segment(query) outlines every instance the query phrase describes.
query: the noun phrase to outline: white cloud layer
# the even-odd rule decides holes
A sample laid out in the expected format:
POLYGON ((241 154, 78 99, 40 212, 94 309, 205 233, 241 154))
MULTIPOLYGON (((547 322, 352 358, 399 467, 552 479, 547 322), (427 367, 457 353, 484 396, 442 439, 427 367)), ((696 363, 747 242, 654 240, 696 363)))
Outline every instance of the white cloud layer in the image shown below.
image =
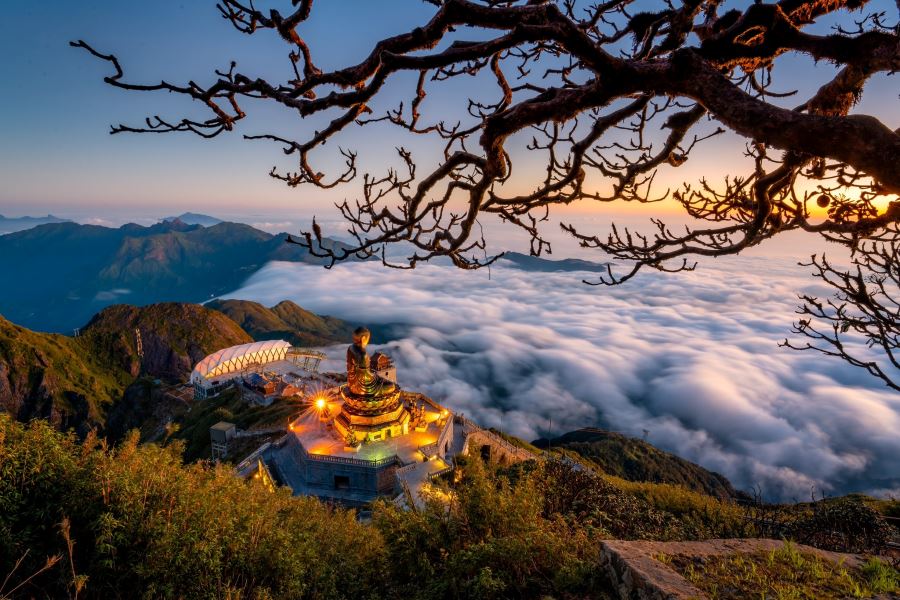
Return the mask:
POLYGON ((368 324, 405 323, 412 326, 408 336, 386 347, 397 363, 401 385, 424 392, 483 423, 531 439, 547 434, 551 419, 554 434, 586 426, 602 426, 638 437, 647 428, 651 443, 725 475, 744 490, 759 486, 768 498, 807 499, 812 489, 828 493, 864 491, 886 495, 900 492, 900 398, 861 371, 834 359, 778 348, 777 344, 789 331, 798 290, 822 293, 802 269, 781 258, 735 258, 704 265, 695 273, 642 275, 626 285, 613 288, 583 286, 580 273, 528 273, 500 264, 489 271, 467 272, 432 264, 409 271, 395 271, 373 263, 340 265, 331 270, 289 263, 270 263, 241 288, 227 296, 273 304, 287 298, 310 310, 368 324))

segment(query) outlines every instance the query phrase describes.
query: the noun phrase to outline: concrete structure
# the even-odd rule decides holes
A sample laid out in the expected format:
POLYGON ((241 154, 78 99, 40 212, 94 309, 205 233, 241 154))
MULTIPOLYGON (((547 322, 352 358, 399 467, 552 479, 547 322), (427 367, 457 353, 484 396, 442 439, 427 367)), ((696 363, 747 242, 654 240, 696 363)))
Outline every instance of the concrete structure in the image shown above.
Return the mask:
POLYGON ((333 414, 340 416, 342 401, 338 389, 332 389, 326 402, 313 408, 293 421, 286 436, 261 454, 275 478, 298 494, 313 495, 349 506, 362 506, 381 496, 396 497, 408 489, 415 493, 421 492, 427 482, 452 468, 451 443, 453 438, 454 420, 450 412, 432 402, 427 409, 422 409, 422 395, 401 393, 401 403, 408 419, 411 411, 421 417, 420 425, 407 433, 361 443, 355 447, 347 445, 333 414))
POLYGON ((261 463, 267 470, 262 478, 270 477, 279 484, 289 486, 296 495, 310 495, 347 506, 363 507, 378 497, 390 497, 401 503, 420 505, 435 480, 453 469, 455 457, 466 454, 505 464, 538 458, 525 449, 515 446, 493 432, 483 429, 471 420, 453 413, 422 394, 402 391, 402 403, 416 420, 407 434, 361 444, 356 447, 348 447, 334 424, 336 414, 340 414, 341 402, 338 387, 322 393, 323 403, 319 407, 313 399, 310 409, 291 422, 287 434, 274 442, 265 444, 241 462, 235 470, 244 478, 256 477, 261 463))
MULTIPOLYGON (((710 597, 689 582, 667 564, 659 560, 662 555, 703 557, 761 553, 769 553, 783 547, 785 541, 766 539, 719 539, 702 541, 673 542, 606 540, 601 542, 600 567, 613 586, 618 597, 639 600, 701 600, 710 597)), ((849 568, 858 568, 864 563, 864 556, 831 552, 796 543, 796 550, 805 554, 812 554, 835 565, 843 565, 849 568)))
POLYGON ((227 457, 229 442, 235 437, 236 431, 235 424, 227 422, 221 421, 210 427, 211 449, 211 456, 213 460, 219 460, 227 457))
POLYGON ((234 380, 266 369, 281 377, 293 370, 299 370, 305 373, 316 373, 324 354, 320 352, 294 347, 284 340, 267 340, 229 347, 210 354, 196 364, 189 381, 194 388, 195 399, 200 400, 214 396, 234 384, 234 380))

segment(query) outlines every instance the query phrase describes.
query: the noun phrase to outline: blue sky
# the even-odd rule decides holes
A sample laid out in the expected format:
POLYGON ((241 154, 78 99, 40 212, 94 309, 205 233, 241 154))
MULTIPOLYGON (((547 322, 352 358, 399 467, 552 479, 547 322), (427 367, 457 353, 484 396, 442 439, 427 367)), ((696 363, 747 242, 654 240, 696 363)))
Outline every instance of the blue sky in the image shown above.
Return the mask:
MULTIPOLYGON (((117 211, 149 204, 170 208, 242 207, 251 203, 286 205, 305 193, 286 189, 265 175, 281 154, 275 145, 245 142, 236 135, 205 142, 188 135, 164 136, 108 135, 110 123, 140 123, 146 114, 175 114, 192 109, 185 100, 162 94, 129 94, 106 86, 100 79, 109 72, 108 66, 67 45, 69 40, 83 38, 104 51, 115 52, 135 79, 184 81, 211 75, 214 68, 227 66, 229 58, 239 57, 242 68, 278 76, 285 74, 287 46, 268 35, 244 36, 234 31, 209 1, 164 1, 145 3, 90 0, 76 2, 54 1, 38 3, 16 3, 3 21, 0 48, 6 58, 0 66, 5 91, 0 99, 0 177, 4 182, 0 202, 4 214, 59 212, 91 206, 117 211)), ((421 2, 411 2, 389 20, 384 18, 384 7, 372 2, 322 2, 307 27, 309 39, 317 50, 317 62, 325 69, 366 55, 370 25, 377 22, 379 34, 413 26, 431 13, 421 2), (347 34, 339 36, 322 25, 340 19, 350 19, 347 34)), ((263 111, 244 131, 259 131, 276 121, 298 130, 297 123, 263 111)))
MULTIPOLYGON (((291 168, 276 145, 242 140, 239 134, 275 131, 300 138, 316 124, 297 120, 272 107, 260 106, 235 134, 208 141, 188 135, 108 135, 110 123, 139 124, 146 115, 206 115, 187 100, 163 93, 145 94, 123 92, 101 83, 108 66, 67 45, 69 40, 83 38, 101 51, 117 53, 132 81, 211 81, 213 71, 236 57, 243 72, 284 78, 287 46, 273 35, 244 36, 218 15, 213 0, 126 2, 110 0, 49 0, 41 3, 19 2, 7 8, 0 29, 0 50, 5 58, 0 67, 5 92, 0 97, 0 213, 11 215, 53 213, 78 218, 105 217, 115 221, 137 215, 156 217, 185 210, 270 219, 280 217, 294 219, 325 211, 332 201, 355 195, 356 184, 328 193, 308 188, 288 189, 266 175, 273 165, 291 168)), ((375 40, 425 23, 435 8, 419 0, 368 1, 364 0, 319 1, 302 32, 312 46, 317 66, 328 69, 354 63, 367 54, 375 40)), ((371 167, 401 143, 426 154, 435 150, 428 140, 403 138, 395 129, 365 128, 346 133, 339 143, 357 149, 371 167)), ((726 135, 707 144, 686 166, 671 175, 673 183, 721 170, 723 155, 739 161, 744 142, 726 135)), ((881 77, 872 82, 858 110, 896 121, 897 78, 881 77)), ((810 93, 822 84, 833 67, 787 58, 780 67, 784 83, 810 93)), ((461 100, 481 83, 471 79, 444 88, 428 97, 425 109, 434 115, 459 113, 461 100)), ((376 110, 394 105, 412 92, 412 82, 400 76, 387 90, 376 110)), ((333 163, 338 148, 333 144, 319 158, 326 166, 333 163)), ((878 0, 868 7, 895 11, 890 0, 878 0)), ((265 4, 290 9, 288 0, 265 4)), ((647 0, 635 6, 652 8, 647 0)))

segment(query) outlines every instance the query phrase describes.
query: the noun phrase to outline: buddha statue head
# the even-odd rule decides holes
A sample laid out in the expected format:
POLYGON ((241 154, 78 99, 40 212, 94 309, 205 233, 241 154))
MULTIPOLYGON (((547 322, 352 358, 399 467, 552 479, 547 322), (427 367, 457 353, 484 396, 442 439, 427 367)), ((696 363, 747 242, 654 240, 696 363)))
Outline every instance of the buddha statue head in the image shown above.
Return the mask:
POLYGON ((371 337, 371 333, 367 327, 361 326, 354 330, 353 335, 353 343, 359 346, 364 349, 368 344, 371 337))

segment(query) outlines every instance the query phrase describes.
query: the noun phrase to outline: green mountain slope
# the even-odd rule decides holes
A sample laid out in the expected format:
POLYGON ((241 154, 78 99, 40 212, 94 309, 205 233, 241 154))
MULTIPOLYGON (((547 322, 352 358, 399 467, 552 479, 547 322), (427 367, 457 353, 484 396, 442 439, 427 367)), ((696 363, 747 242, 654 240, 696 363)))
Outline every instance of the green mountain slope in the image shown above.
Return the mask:
POLYGON ((283 301, 269 309, 254 301, 228 299, 211 301, 204 306, 223 313, 238 324, 256 340, 273 339, 284 339, 297 346, 318 346, 346 342, 352 339, 353 325, 337 318, 328 316, 321 316, 306 310, 291 301, 283 301))
POLYGON ((0 409, 23 421, 35 418, 44 418, 60 429, 73 427, 83 433, 89 428, 102 423, 107 409, 119 398, 132 377, 127 371, 114 364, 102 359, 85 339, 33 332, 13 324, 0 316, 0 409))
POLYGON ((15 325, 0 316, 0 409, 20 420, 43 417, 61 429, 74 428, 82 434, 92 427, 104 428, 108 418, 118 419, 121 427, 139 425, 142 412, 136 406, 142 395, 126 391, 139 373, 171 381, 184 381, 195 362, 219 348, 252 341, 249 335, 222 313, 192 304, 167 303, 140 307, 125 305, 109 307, 94 317, 77 338, 54 334, 37 333, 15 325), (138 361, 135 330, 140 328, 144 352, 143 365, 138 361))
POLYGON ((171 381, 185 381, 194 364, 210 353, 225 347, 254 341, 239 325, 223 314, 200 305, 183 303, 160 303, 141 307, 124 304, 109 306, 93 317, 83 329, 79 339, 87 342, 101 360, 126 371, 133 376, 143 373, 171 381), (142 364, 138 360, 136 345, 136 329, 140 330, 144 354, 142 364))
MULTIPOLYGON (((243 481, 221 465, 183 463, 181 445, 138 444, 132 437, 116 447, 104 447, 91 438, 81 443, 38 422, 25 426, 0 415, 0 573, 9 574, 6 591, 29 579, 20 597, 69 598, 78 584, 82 598, 407 598, 618 598, 615 582, 607 581, 602 540, 684 540, 772 535, 733 503, 702 496, 692 512, 657 496, 653 501, 620 488, 573 461, 531 461, 507 467, 485 464, 476 456, 459 460, 454 477, 433 483, 441 497, 452 491, 453 502, 428 502, 421 510, 405 510, 392 502, 375 502, 370 519, 358 520, 355 513, 281 489, 272 492, 257 480, 243 481)), ((878 552, 887 538, 897 534, 864 498, 845 498, 823 506, 771 507, 779 523, 787 525, 789 536, 828 550, 878 552)), ((888 567, 878 573, 896 584, 895 572, 888 567)))
POLYGON ((284 243, 285 234, 275 236, 243 224, 222 222, 209 227, 189 225, 175 219, 146 227, 130 223, 117 229, 71 223, 48 224, 0 237, 0 270, 9 282, 27 281, 29 285, 10 285, 0 297, 0 313, 15 322, 35 330, 70 333, 73 328, 83 326, 92 315, 107 306, 121 302, 139 305, 168 301, 200 302, 237 288, 251 275, 271 260, 319 263, 306 249, 284 243))
MULTIPOLYGON (((644 441, 613 432, 590 428, 570 432, 549 441, 550 447, 561 448, 575 452, 589 463, 598 467, 606 473, 631 481, 678 484, 692 490, 720 498, 736 498, 739 494, 724 476, 707 470, 694 463, 659 449, 644 441)), ((542 439, 532 442, 536 447, 547 448, 549 440, 542 439)))

